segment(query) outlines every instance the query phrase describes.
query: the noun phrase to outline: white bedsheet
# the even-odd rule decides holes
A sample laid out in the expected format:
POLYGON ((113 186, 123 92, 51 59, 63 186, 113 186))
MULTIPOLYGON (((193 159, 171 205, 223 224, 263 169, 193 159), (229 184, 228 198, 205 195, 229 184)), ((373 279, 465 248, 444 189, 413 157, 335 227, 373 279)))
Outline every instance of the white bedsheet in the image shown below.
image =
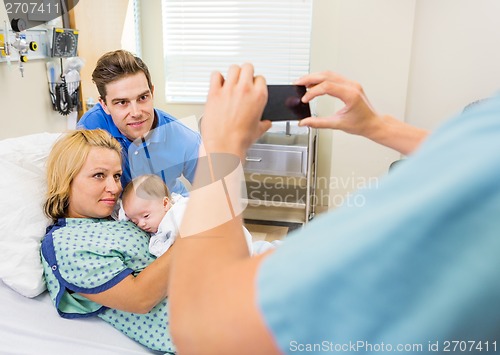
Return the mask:
POLYGON ((87 319, 80 319, 70 320, 59 317, 50 299, 48 291, 32 299, 24 297, 8 287, 0 280, 0 354, 54 355, 65 354, 79 355, 144 354, 160 354, 144 347, 127 337, 110 325, 96 317, 87 319))

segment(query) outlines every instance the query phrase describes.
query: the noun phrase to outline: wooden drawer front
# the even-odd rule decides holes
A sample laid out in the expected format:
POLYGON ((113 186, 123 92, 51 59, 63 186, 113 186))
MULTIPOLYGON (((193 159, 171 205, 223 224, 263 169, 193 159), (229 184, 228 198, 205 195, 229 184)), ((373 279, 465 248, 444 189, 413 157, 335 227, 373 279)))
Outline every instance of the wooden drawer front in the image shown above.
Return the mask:
POLYGON ((282 150, 260 149, 250 148, 247 153, 245 171, 274 175, 305 176, 307 172, 305 154, 305 150, 282 150))

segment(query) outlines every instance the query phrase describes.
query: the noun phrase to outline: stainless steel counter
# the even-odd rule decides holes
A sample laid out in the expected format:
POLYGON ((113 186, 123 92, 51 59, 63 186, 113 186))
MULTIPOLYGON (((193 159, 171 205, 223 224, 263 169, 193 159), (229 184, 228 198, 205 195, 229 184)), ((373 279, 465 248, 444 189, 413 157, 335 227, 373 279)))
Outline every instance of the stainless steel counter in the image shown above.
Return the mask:
POLYGON ((245 170, 246 174, 248 201, 251 206, 298 208, 304 210, 304 224, 314 217, 315 209, 315 193, 317 149, 317 130, 304 127, 298 127, 297 122, 274 122, 273 127, 260 138, 247 152, 245 170))

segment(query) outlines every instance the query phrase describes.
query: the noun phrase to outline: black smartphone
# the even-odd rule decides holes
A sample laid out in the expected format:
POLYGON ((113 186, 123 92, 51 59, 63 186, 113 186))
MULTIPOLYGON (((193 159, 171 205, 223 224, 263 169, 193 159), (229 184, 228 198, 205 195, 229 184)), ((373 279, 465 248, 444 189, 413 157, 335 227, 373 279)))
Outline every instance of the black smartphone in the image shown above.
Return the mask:
POLYGON ((311 116, 309 103, 304 103, 300 100, 306 92, 305 86, 293 85, 268 85, 268 100, 263 113, 261 120, 279 121, 298 120, 311 116))

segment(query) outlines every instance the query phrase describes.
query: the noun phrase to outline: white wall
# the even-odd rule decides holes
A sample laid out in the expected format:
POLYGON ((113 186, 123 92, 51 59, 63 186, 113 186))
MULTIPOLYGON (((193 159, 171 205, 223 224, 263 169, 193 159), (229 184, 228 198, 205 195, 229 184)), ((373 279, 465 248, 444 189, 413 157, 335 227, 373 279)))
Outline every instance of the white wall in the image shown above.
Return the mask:
POLYGON ((433 129, 447 118, 462 110, 464 106, 475 100, 490 96, 500 90, 500 0, 417 0, 416 14, 407 108, 406 112, 407 122, 429 129, 433 129))
MULTIPOLYGON (((31 60, 25 63, 24 79, 18 69, 18 62, 12 62, 10 67, 4 62, 0 62, 0 139, 15 137, 28 134, 40 132, 60 132, 66 129, 67 124, 65 118, 52 110, 49 94, 45 60, 31 60)), ((4 29, 4 20, 9 23, 6 11, 4 6, 0 4, 0 28, 4 29)))
MULTIPOLYGON (((411 55, 411 46, 415 8, 415 0, 314 0, 314 7, 311 64, 311 71, 332 70, 361 83, 372 105, 379 111, 403 118, 406 106, 406 95, 411 55)), ((385 174, 391 162, 399 158, 399 154, 364 138, 345 134, 341 132, 332 132, 330 140, 320 141, 322 157, 319 167, 327 165, 324 156, 330 153, 329 170, 322 170, 319 176, 319 202, 334 207, 344 203, 346 196, 352 191, 374 182, 372 178, 385 174)), ((344 104, 334 100, 323 99, 318 106, 319 115, 327 115, 340 109, 344 104)))
MULTIPOLYGON (((372 104, 379 112, 388 113, 422 128, 433 129, 444 121, 462 110, 468 103, 498 92, 500 84, 500 23, 497 18, 500 13, 500 1, 494 0, 315 0, 312 62, 312 71, 329 68, 360 82, 363 86, 372 104)), ((319 178, 326 178, 332 183, 328 192, 331 208, 344 201, 343 197, 364 181, 385 174, 389 163, 399 155, 362 138, 350 136, 339 132, 322 135, 321 157, 320 162, 324 167, 329 164, 329 170, 324 168, 319 178)), ((325 100, 319 106, 321 115, 342 107, 337 101, 325 100)))

